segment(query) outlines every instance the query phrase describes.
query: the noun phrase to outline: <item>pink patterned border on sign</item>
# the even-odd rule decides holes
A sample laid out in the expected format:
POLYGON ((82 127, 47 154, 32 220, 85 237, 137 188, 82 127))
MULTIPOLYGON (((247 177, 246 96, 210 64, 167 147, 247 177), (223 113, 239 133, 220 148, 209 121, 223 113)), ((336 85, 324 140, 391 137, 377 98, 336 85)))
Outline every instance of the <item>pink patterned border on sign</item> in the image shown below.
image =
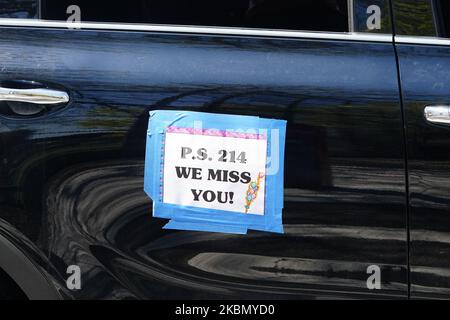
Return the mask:
POLYGON ((262 134, 247 133, 223 130, 209 129, 203 129, 187 128, 172 126, 168 126, 166 132, 169 133, 175 133, 190 134, 197 135, 216 136, 227 137, 247 139, 266 140, 266 135, 262 134))

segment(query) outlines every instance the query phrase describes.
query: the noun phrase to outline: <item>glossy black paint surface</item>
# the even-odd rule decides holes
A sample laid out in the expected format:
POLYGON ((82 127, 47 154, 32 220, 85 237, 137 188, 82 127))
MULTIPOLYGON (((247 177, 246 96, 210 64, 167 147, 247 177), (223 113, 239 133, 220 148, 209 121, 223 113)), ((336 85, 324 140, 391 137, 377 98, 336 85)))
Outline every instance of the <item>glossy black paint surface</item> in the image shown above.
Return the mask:
POLYGON ((137 33, 1 28, 0 33, 0 81, 33 80, 69 90, 72 102, 64 108, 35 118, 20 119, 3 116, 0 121, 1 157, 0 178, 0 217, 20 230, 49 258, 49 268, 55 268, 63 279, 68 265, 77 264, 82 268, 82 290, 70 292, 76 298, 219 298, 290 298, 407 296, 407 259, 404 163, 402 147, 402 121, 393 44, 286 39, 274 39, 137 33), (151 109, 190 110, 220 113, 255 115, 288 120, 286 148, 284 221, 286 233, 282 235, 258 232, 238 235, 161 230, 166 221, 151 218, 151 202, 143 191, 143 166, 148 113, 151 109), (366 268, 374 264, 382 268, 382 290, 368 290, 366 268))
POLYGON ((444 46, 398 45, 398 47, 407 133, 410 211, 411 223, 411 297, 429 296, 434 297, 450 297, 450 277, 449 273, 450 263, 450 242, 449 238, 450 226, 450 127, 446 125, 429 124, 424 117, 424 108, 429 105, 450 105, 450 100, 448 71, 450 67, 450 48, 444 46))

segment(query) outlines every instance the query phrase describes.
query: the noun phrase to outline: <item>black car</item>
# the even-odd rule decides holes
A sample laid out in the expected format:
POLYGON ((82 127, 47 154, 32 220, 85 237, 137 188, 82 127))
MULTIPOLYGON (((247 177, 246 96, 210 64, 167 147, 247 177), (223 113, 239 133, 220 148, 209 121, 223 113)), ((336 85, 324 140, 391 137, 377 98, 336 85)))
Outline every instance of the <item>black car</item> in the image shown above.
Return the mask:
POLYGON ((450 38, 450 2, 445 0, 239 0, 216 1, 196 0, 132 0, 125 2, 74 0, 0 0, 0 299, 184 299, 450 298, 450 38), (283 221, 284 233, 250 231, 246 234, 163 229, 168 220, 152 217, 152 201, 144 191, 144 169, 149 112, 174 110, 286 120, 283 221))

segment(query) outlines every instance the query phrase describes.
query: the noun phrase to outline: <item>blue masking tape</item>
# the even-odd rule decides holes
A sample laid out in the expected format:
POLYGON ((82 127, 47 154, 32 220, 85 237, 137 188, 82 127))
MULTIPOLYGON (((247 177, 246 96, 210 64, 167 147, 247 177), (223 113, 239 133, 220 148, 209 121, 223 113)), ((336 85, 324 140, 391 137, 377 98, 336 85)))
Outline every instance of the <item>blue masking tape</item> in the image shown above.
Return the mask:
POLYGON ((265 119, 251 116, 228 115, 183 111, 151 111, 147 136, 145 167, 144 174, 144 190, 153 201, 153 217, 170 219, 170 222, 163 228, 168 229, 235 233, 239 234, 246 233, 247 229, 272 232, 283 233, 282 217, 283 201, 284 158, 286 123, 284 120, 265 119), (266 165, 264 215, 249 214, 210 208, 187 206, 164 203, 163 198, 165 147, 166 128, 173 126, 184 128, 195 128, 195 123, 201 123, 204 130, 212 128, 229 132, 236 130, 258 132, 264 131, 267 138, 267 157, 272 160, 266 165))
POLYGON ((164 229, 183 230, 197 231, 212 232, 216 232, 236 234, 247 234, 247 229, 246 227, 226 225, 224 224, 214 224, 210 223, 206 224, 195 223, 182 221, 172 219, 163 227, 164 229))

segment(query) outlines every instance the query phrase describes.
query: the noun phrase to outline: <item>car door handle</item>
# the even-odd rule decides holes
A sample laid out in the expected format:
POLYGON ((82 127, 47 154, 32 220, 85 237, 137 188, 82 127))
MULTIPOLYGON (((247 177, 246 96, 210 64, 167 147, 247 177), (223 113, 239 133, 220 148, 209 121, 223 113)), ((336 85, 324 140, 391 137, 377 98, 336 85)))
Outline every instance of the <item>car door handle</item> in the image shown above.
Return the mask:
POLYGON ((429 106, 425 107, 424 111, 425 117, 428 122, 435 123, 446 124, 450 124, 450 106, 446 105, 436 105, 434 106, 429 106))
POLYGON ((70 100, 69 96, 66 92, 57 90, 43 88, 21 89, 17 89, 0 87, 0 101, 4 101, 19 102, 35 104, 44 105, 50 105, 66 103, 70 100))

